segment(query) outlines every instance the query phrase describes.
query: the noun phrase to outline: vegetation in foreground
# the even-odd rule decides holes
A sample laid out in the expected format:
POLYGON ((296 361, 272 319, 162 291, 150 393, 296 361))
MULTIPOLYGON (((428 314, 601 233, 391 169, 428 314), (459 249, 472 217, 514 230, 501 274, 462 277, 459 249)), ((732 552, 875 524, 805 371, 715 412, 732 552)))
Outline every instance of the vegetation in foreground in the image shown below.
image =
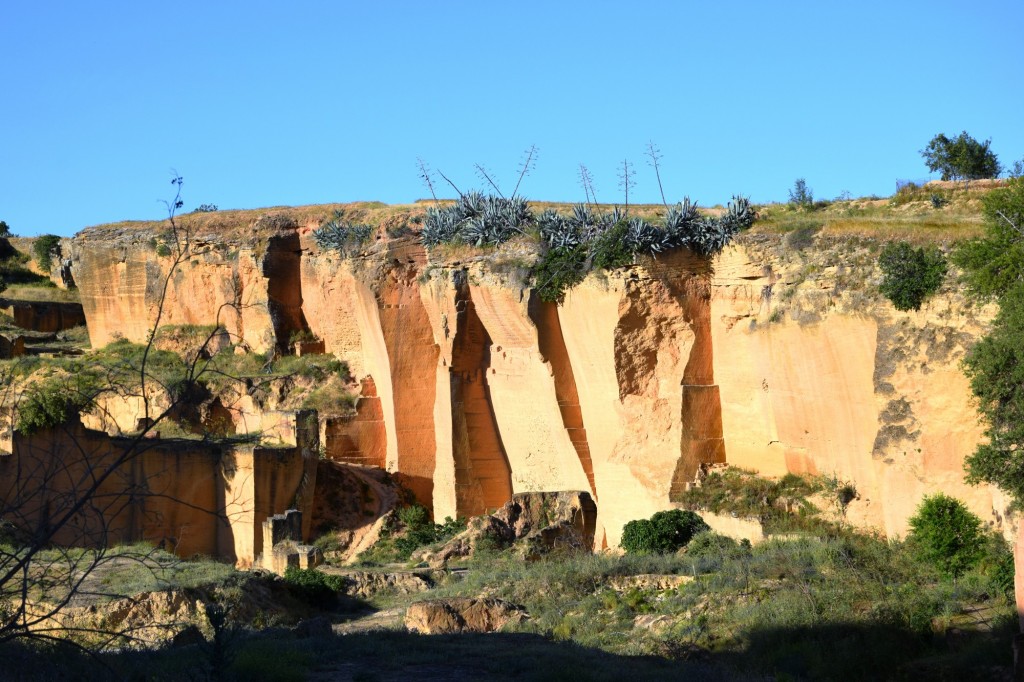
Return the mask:
MULTIPOLYGON (((337 602, 344 580, 318 571, 291 571, 284 581, 294 595, 338 623, 352 623, 375 614, 396 614, 375 631, 336 636, 280 628, 262 631, 234 628, 218 660, 210 643, 164 652, 113 655, 104 659, 120 677, 144 666, 147 680, 179 679, 186 672, 194 679, 296 680, 343 671, 354 679, 576 679, 611 680, 627 675, 649 679, 835 679, 988 679, 1010 668, 1009 640, 1017 624, 1012 602, 1012 560, 1006 543, 991 535, 956 500, 940 495, 922 502, 907 540, 887 540, 825 519, 813 501, 849 499, 850 491, 839 481, 790 477, 776 482, 726 470, 705 487, 704 502, 763 518, 786 533, 752 546, 704 529, 698 513, 667 515, 655 527, 674 537, 677 530, 697 531, 679 552, 664 547, 626 555, 559 552, 528 563, 513 552, 481 550, 456 573, 433 573, 434 588, 412 596, 381 591, 360 606, 350 598, 337 602), (531 618, 498 635, 417 636, 401 631, 400 612, 410 601, 453 596, 501 598, 525 606, 531 618), (523 661, 524 651, 538 658, 523 661)), ((434 542, 416 508, 408 507, 398 536, 413 544, 434 542)), ((97 680, 108 673, 95 669, 97 680)))

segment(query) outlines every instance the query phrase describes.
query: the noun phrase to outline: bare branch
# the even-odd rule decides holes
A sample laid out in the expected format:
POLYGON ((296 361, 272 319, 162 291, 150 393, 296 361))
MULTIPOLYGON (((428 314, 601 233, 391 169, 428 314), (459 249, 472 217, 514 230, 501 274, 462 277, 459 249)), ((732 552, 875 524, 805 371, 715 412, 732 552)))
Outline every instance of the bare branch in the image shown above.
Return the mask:
POLYGON ((659 149, 654 145, 653 141, 649 141, 647 147, 647 154, 650 160, 650 165, 652 165, 655 171, 660 193, 665 207, 668 208, 667 201, 666 201, 660 176, 659 162, 662 157, 659 149))
POLYGON ((1023 236, 1024 236, 1024 229, 1023 229, 1015 224, 1001 211, 997 210, 996 214, 1001 218, 1013 229, 1023 236))
POLYGON ((520 173, 512 195, 514 198, 517 194, 521 183, 524 177, 535 167, 538 150, 535 144, 532 144, 525 154, 525 158, 521 166, 520 173))
POLYGON ((421 158, 417 157, 417 163, 419 172, 419 176, 428 189, 435 203, 435 204, 439 204, 431 177, 430 171, 428 166, 421 158))
POLYGON ((585 192, 586 199, 588 204, 592 205, 597 203, 596 193, 593 186, 592 176, 588 168, 582 163, 580 162, 578 174, 580 182, 585 192))
POLYGON ((488 183, 489 183, 501 198, 505 198, 498 186, 487 171, 481 164, 477 163, 474 166, 479 176, 488 183))
POLYGON ((456 191, 460 198, 464 195, 455 184, 441 171, 437 168, 436 172, 456 191))
POLYGON ((631 188, 635 186, 635 171, 630 163, 628 159, 624 159, 618 176, 619 180, 619 187, 624 190, 625 206, 624 213, 628 214, 629 204, 629 193, 631 188))

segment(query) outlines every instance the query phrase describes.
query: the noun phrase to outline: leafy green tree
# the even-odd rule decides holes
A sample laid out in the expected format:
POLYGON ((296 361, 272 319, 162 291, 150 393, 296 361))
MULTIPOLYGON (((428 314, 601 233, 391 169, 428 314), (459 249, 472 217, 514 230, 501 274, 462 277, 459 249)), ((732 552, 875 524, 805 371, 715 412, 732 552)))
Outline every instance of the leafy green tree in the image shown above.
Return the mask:
POLYGON ((11 236, 9 225, 4 221, 0 220, 0 238, 6 238, 11 236))
POLYGON ((59 255, 60 249, 60 237, 56 235, 43 235, 36 239, 33 245, 33 254, 38 265, 43 271, 48 271, 52 263, 52 254, 56 251, 59 255))
POLYGON ((983 237, 963 243, 953 254, 953 262, 964 270, 963 279, 969 291, 979 298, 998 301, 999 309, 990 332, 975 345, 964 359, 964 368, 987 426, 985 434, 987 438, 965 462, 969 481, 993 483, 1012 495, 1018 505, 1024 504, 1024 177, 1010 180, 1008 186, 989 193, 984 200, 986 232, 983 237))
POLYGON ((942 180, 964 181, 966 185, 970 180, 984 178, 993 178, 998 176, 1001 170, 997 157, 989 148, 991 141, 979 142, 964 131, 958 136, 952 139, 941 133, 933 138, 921 153, 929 170, 933 172, 940 172, 942 180))
POLYGON ((983 212, 985 219, 985 233, 982 237, 964 242, 951 254, 952 262, 964 271, 963 280, 969 292, 982 299, 997 299, 1024 280, 1024 177, 1010 180, 1006 186, 988 193, 983 199, 983 212))
POLYGON ((990 332, 973 347, 964 360, 964 368, 987 426, 985 433, 989 442, 982 443, 965 461, 969 481, 993 483, 1014 496, 1018 504, 1024 503, 1024 283, 1012 288, 1000 298, 1000 308, 990 332))
POLYGON ((879 257, 879 266, 883 273, 883 280, 878 289, 901 311, 919 310, 925 299, 937 291, 945 278, 947 266, 944 256, 937 248, 914 248, 906 242, 893 242, 886 245, 879 257))
POLYGON ((689 510, 674 509, 655 513, 651 518, 631 521, 624 526, 620 544, 629 554, 656 553, 666 553, 676 551, 687 545, 694 536, 711 529, 700 516, 689 510))
POLYGON ((789 190, 789 202, 800 207, 812 205, 814 203, 813 190, 808 187, 805 178, 798 178, 794 183, 793 189, 789 190))
POLYGON ((936 565, 943 573, 955 578, 974 567, 984 556, 987 541, 981 527, 981 520, 971 512, 958 500, 942 493, 924 498, 909 521, 911 529, 909 538, 923 559, 929 563, 936 565))

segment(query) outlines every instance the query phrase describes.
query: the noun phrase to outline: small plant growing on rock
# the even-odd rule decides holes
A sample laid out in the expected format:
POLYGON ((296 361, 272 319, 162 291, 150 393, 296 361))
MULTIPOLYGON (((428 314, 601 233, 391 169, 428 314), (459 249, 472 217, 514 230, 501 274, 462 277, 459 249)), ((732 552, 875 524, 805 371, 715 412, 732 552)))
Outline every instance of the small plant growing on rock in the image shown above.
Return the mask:
POLYGON ((315 569, 303 569, 291 566, 285 570, 284 579, 290 589, 299 597, 311 605, 330 606, 336 601, 338 593, 343 591, 345 587, 345 579, 338 575, 329 575, 315 569))
POLYGON ((892 242, 885 247, 879 257, 879 266, 883 273, 883 280, 879 288, 880 292, 888 298, 899 311, 919 310, 925 299, 939 290, 947 271, 947 263, 941 252, 935 247, 928 249, 922 247, 915 249, 907 242, 892 242))

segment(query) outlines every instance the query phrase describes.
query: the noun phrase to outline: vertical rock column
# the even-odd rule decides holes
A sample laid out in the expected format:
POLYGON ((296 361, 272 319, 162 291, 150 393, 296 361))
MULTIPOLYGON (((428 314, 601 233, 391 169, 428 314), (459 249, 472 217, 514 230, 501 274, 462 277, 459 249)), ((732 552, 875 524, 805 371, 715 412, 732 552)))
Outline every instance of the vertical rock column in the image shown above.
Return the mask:
POLYGON ((591 484, 577 450, 563 424, 552 368, 540 351, 538 330, 528 313, 526 292, 497 283, 489 286, 469 285, 473 306, 491 340, 487 378, 494 415, 509 461, 514 492, 574 490, 590 490, 591 484))
POLYGON ((511 470, 496 421, 488 383, 487 369, 490 363, 491 340, 477 314, 470 293, 465 270, 456 270, 433 278, 423 292, 439 349, 435 414, 437 453, 434 496, 436 518, 479 515, 500 507, 512 497, 511 470))
POLYGON ((590 485, 590 491, 597 502, 598 494, 595 483, 592 459, 573 369, 566 349, 556 304, 541 301, 535 292, 531 292, 529 307, 530 316, 537 328, 539 350, 543 357, 550 365, 562 423, 576 451, 590 485))
POLYGON ((705 277, 683 277, 667 280, 682 305, 684 319, 693 331, 694 339, 685 367, 681 387, 682 404, 680 414, 681 432, 680 455, 673 477, 669 497, 673 501, 686 490, 687 484, 693 481, 699 468, 704 465, 726 462, 719 386, 714 383, 713 354, 710 315, 710 282, 705 277))
POLYGON ((434 426, 434 411, 436 383, 430 379, 436 376, 436 367, 439 350, 434 341, 430 321, 420 296, 417 280, 418 269, 412 265, 401 264, 396 258, 380 285, 378 297, 380 327, 387 351, 392 389, 394 432, 397 461, 394 466, 402 483, 412 491, 419 503, 433 509, 433 486, 436 446, 434 426))
POLYGON ((604 528, 606 545, 617 546, 623 526, 630 520, 644 518, 671 505, 671 495, 681 482, 692 478, 701 462, 720 461, 724 455, 718 394, 713 378, 706 284, 708 262, 682 250, 622 270, 592 276, 569 292, 557 315, 577 388, 582 415, 586 424, 598 503, 598 544, 604 528))

